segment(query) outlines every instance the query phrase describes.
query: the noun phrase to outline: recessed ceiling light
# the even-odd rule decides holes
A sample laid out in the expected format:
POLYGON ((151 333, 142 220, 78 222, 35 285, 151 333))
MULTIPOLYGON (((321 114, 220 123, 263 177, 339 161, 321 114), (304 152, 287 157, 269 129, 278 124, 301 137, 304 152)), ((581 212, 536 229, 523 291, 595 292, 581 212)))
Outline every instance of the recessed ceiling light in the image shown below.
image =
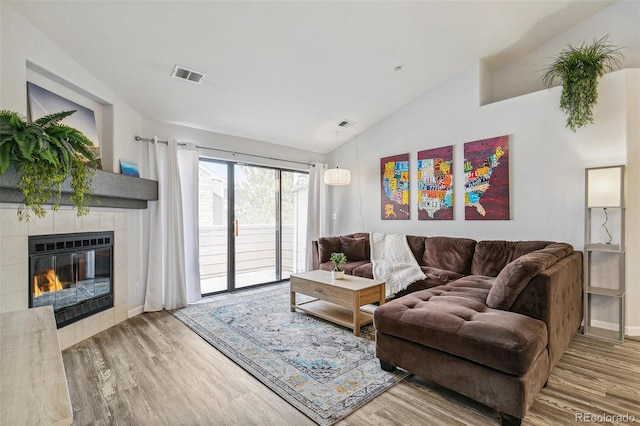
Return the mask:
POLYGON ((204 78, 205 74, 201 72, 190 69, 177 65, 176 64, 171 75, 174 78, 188 81, 193 83, 200 84, 204 78))

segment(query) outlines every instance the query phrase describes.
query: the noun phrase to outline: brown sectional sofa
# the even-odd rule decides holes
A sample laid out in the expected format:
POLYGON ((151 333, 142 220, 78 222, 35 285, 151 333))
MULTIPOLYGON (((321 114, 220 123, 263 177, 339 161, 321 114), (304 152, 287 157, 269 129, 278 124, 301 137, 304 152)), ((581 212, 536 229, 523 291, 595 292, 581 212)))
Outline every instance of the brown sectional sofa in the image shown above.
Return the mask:
MULTIPOLYGON (((575 251, 569 244, 544 241, 479 241, 463 238, 407 236, 407 241, 426 278, 413 283, 375 310, 376 353, 383 369, 392 370, 397 366, 485 404, 499 411, 503 424, 519 424, 582 321, 582 293, 583 271, 582 253, 575 251)), ((345 273, 372 278, 372 265, 369 259, 369 233, 358 233, 336 237, 321 238, 313 244, 313 269, 331 270, 333 266, 327 259, 335 251, 345 252, 349 261, 345 267, 345 273)))

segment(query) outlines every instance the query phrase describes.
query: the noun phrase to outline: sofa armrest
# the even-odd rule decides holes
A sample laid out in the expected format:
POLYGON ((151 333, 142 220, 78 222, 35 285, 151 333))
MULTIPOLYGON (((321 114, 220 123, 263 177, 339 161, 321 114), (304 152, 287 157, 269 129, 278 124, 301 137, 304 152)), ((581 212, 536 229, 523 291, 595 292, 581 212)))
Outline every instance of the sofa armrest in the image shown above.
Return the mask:
POLYGON ((311 242, 311 270, 318 270, 319 268, 319 255, 318 242, 319 241, 315 240, 311 242))
POLYGON ((564 350, 579 327, 583 318, 583 260, 581 252, 576 251, 553 265, 537 274, 529 283, 512 305, 510 311, 526 315, 543 321, 547 324, 549 357, 551 370, 557 363, 564 350))

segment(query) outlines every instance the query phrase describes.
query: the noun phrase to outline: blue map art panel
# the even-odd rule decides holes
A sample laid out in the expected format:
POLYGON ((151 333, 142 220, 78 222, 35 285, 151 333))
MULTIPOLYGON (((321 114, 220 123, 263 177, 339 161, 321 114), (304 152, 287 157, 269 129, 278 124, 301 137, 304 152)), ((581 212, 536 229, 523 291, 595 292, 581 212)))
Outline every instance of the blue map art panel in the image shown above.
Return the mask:
POLYGON ((418 152, 417 186, 418 202, 418 220, 453 220, 453 185, 452 160, 453 146, 447 146, 418 152))
POLYGON ((465 143, 464 148, 465 199, 465 220, 510 220, 509 183, 509 135, 465 143))
POLYGON ((381 185, 381 220, 409 220, 409 153, 390 157, 381 158, 380 163, 381 185))

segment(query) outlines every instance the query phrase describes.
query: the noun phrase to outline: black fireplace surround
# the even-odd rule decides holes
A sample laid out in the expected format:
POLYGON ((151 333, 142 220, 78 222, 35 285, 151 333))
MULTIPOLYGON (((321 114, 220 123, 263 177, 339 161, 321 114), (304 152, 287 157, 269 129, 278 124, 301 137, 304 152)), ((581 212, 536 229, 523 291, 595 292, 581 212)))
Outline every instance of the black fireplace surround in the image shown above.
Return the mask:
POLYGON ((56 234, 29 237, 29 308, 49 305, 53 306, 57 327, 60 328, 97 313, 113 307, 114 297, 113 270, 113 232, 93 232, 89 233, 56 234))

